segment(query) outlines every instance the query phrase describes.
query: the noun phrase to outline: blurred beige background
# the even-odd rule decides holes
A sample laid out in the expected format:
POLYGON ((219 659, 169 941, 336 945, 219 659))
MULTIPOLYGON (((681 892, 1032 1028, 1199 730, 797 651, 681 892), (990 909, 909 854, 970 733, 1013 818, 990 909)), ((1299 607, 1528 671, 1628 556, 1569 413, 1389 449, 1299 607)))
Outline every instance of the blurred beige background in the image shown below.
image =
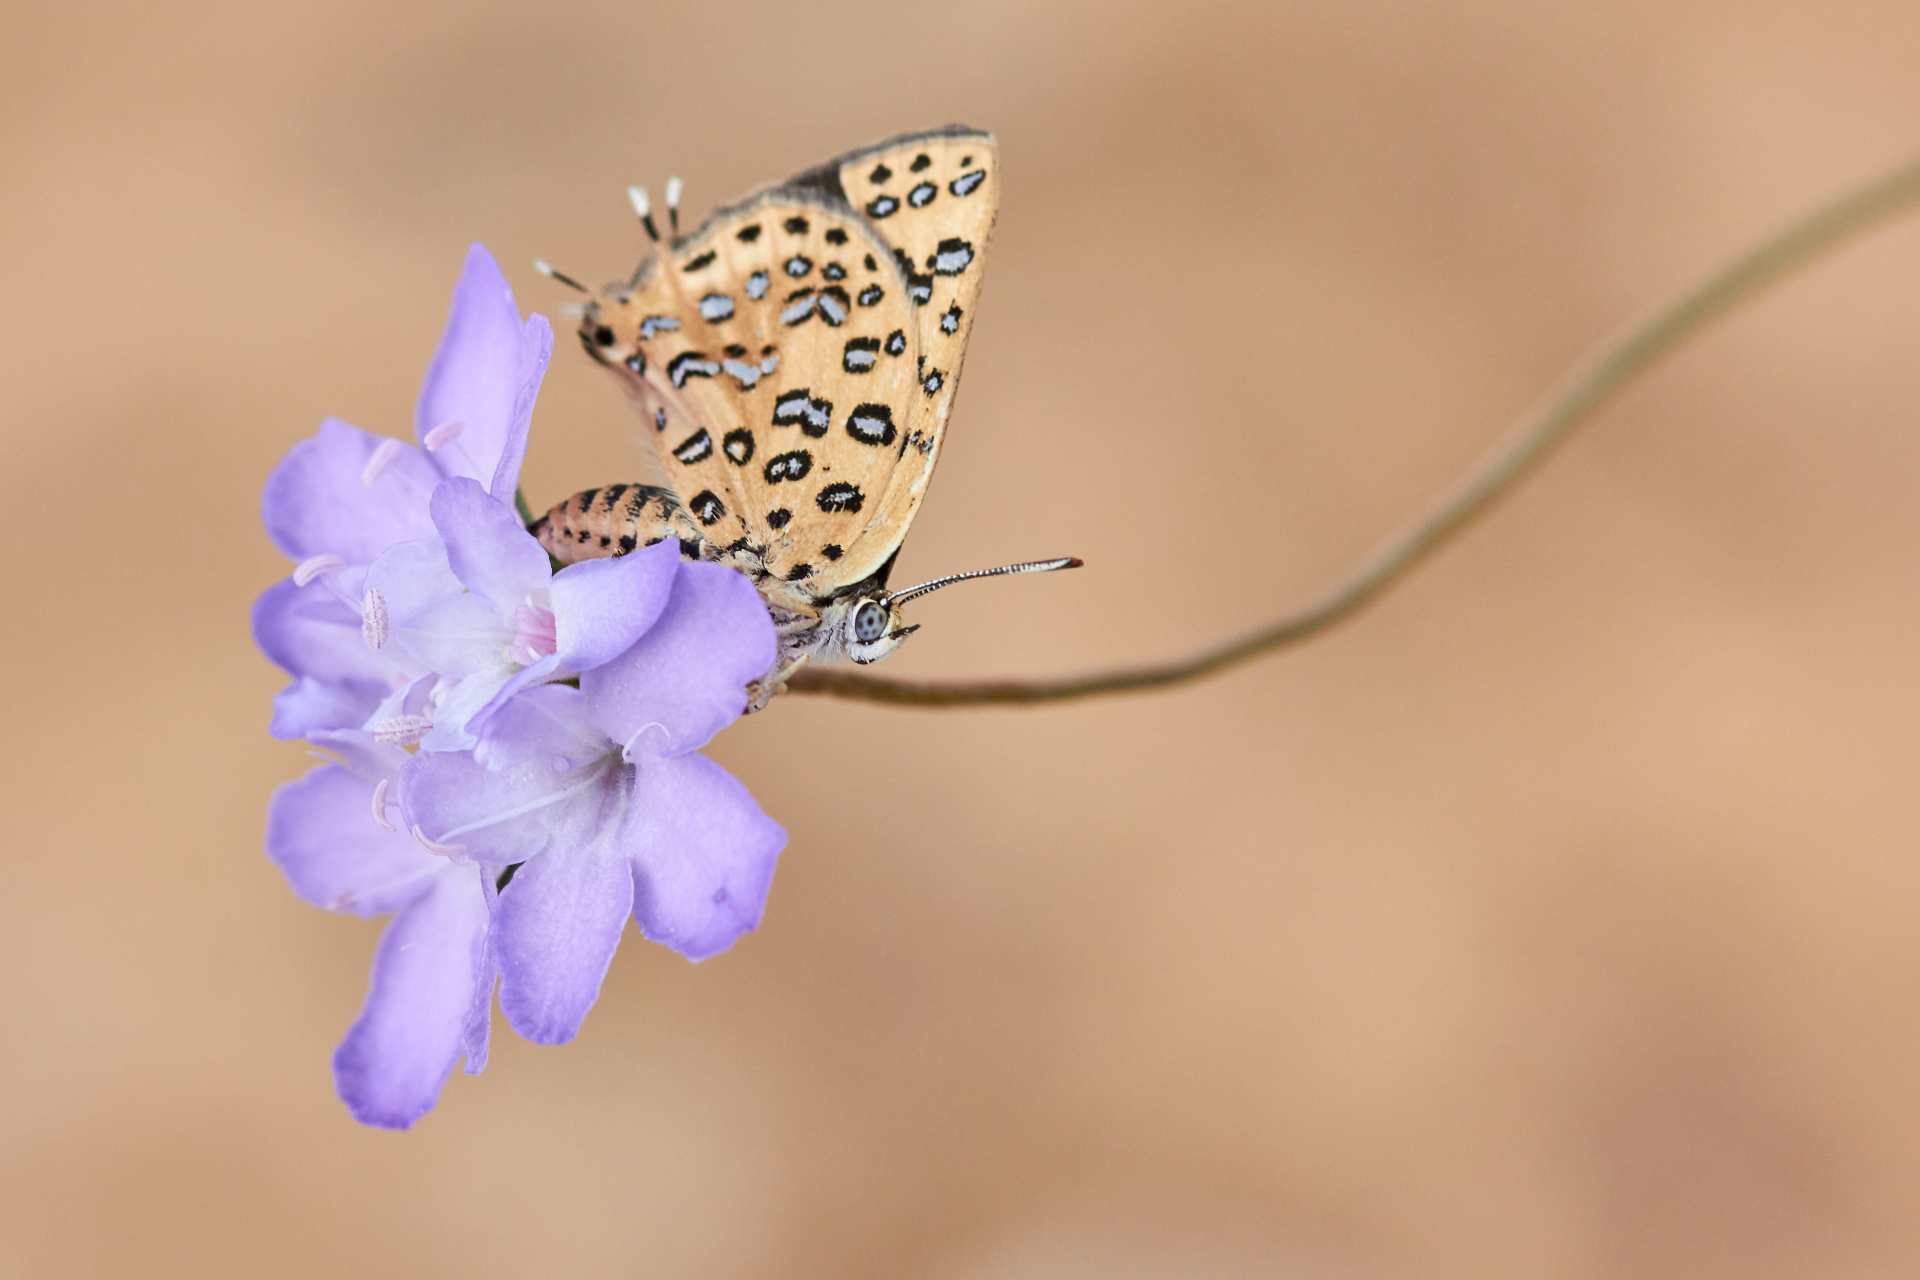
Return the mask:
MULTIPOLYGON (((278 676, 248 642, 247 605, 284 567, 257 527, 257 489, 275 458, 328 414, 402 434, 467 241, 491 245, 531 309, 566 301, 525 265, 536 253, 595 279, 624 272, 640 246, 621 187, 685 174, 691 212, 882 134, 959 119, 1000 132, 1008 181, 988 289, 945 464, 901 566, 911 576, 1072 550, 1086 571, 936 597, 892 675, 1035 674, 1172 652, 1276 613, 1326 586, 1451 479, 1594 340, 1800 210, 1908 154, 1920 112, 1911 3, 1350 6, 612 4, 10 7, 0 48, 5 422, 5 881, 0 900, 0 1275, 1313 1276, 1897 1276, 1920 1270, 1920 865, 1914 839, 1920 600, 1920 224, 1884 230, 1740 315, 1627 395, 1511 502, 1360 620, 1259 668, 1168 696, 1029 712, 921 713, 794 699, 728 733, 716 751, 792 833, 763 931, 699 969, 630 935, 579 1043, 540 1050, 499 1029, 493 1065, 407 1136, 359 1130, 331 1094, 327 1057, 359 1004, 377 927, 301 906, 259 851, 266 798, 305 758, 264 731, 278 676)), ((638 451, 616 389, 563 337, 540 404, 525 485, 536 503, 636 472, 638 451)))

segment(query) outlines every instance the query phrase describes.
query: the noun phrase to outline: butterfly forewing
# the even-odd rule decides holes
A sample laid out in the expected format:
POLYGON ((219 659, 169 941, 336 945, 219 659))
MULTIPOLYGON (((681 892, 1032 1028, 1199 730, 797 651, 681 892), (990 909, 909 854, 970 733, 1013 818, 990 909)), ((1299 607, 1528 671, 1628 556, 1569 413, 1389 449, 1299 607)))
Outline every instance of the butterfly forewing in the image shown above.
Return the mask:
POLYGON ((999 191, 992 137, 974 130, 951 129, 901 138, 839 158, 713 214, 699 228, 645 263, 630 287, 614 288, 590 312, 583 334, 596 357, 626 374, 670 484, 709 544, 757 577, 771 602, 802 611, 881 572, 905 536, 936 461, 971 324, 999 191))

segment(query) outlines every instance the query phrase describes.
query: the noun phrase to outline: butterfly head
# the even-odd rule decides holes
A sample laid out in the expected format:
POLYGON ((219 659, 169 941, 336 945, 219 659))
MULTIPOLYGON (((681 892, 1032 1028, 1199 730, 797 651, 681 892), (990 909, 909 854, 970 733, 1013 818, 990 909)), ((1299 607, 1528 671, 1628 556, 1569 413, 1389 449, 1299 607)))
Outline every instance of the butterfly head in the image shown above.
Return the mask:
POLYGON ((841 624, 841 644, 850 659, 862 665, 878 661, 892 653, 919 625, 904 625, 897 603, 885 595, 877 597, 865 596, 857 599, 847 611, 841 624))
POLYGON ((839 607, 838 617, 830 619, 828 624, 836 628, 838 645, 854 663, 869 664, 885 658, 920 626, 904 624, 901 606, 911 599, 962 581, 1013 574, 1043 572, 1078 567, 1083 563, 1078 558, 1066 557, 1021 563, 949 575, 894 592, 862 595, 839 607))

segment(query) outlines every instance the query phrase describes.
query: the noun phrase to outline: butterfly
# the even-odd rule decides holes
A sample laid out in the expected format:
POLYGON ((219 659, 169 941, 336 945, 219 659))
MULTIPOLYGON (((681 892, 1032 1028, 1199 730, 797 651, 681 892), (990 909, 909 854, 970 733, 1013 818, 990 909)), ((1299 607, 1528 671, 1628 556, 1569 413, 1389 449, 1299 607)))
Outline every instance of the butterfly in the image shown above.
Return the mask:
POLYGON ((629 192, 654 245, 627 280, 594 292, 540 263, 546 273, 590 294, 578 328, 585 351, 624 383, 669 484, 617 484, 584 491, 553 507, 530 527, 553 557, 565 564, 676 538, 686 556, 728 564, 753 578, 778 626, 781 656, 753 700, 761 707, 797 668, 812 659, 881 660, 917 629, 900 614, 905 602, 958 581, 1076 567, 1081 561, 1066 557, 963 572, 889 592, 888 578, 940 455, 977 303, 1000 191, 998 155, 993 135, 961 125, 896 137, 837 157, 718 209, 688 234, 678 234, 678 181, 668 183, 669 235, 661 239, 644 189, 629 192))

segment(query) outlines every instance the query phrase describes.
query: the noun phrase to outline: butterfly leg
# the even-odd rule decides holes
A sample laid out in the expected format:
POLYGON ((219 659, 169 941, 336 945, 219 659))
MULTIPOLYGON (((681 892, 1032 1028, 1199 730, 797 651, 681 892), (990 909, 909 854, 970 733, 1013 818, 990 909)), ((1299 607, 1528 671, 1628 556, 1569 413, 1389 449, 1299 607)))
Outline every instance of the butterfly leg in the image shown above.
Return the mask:
POLYGON ((812 654, 804 651, 797 656, 781 662, 766 676, 748 686, 747 714, 763 710, 776 696, 785 691, 788 679, 806 663, 812 654))

